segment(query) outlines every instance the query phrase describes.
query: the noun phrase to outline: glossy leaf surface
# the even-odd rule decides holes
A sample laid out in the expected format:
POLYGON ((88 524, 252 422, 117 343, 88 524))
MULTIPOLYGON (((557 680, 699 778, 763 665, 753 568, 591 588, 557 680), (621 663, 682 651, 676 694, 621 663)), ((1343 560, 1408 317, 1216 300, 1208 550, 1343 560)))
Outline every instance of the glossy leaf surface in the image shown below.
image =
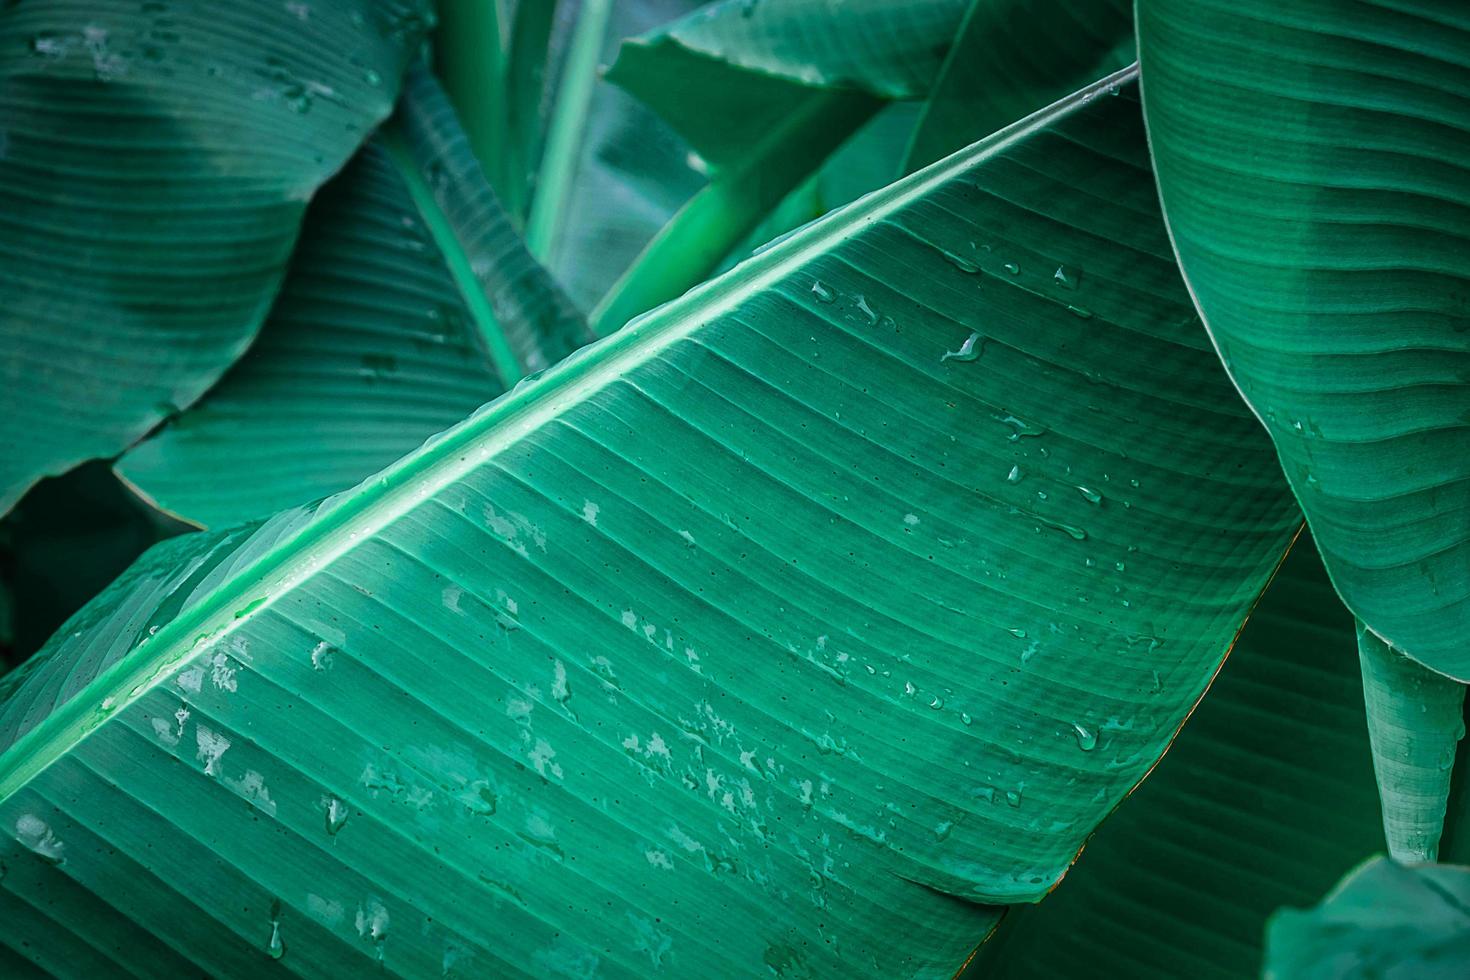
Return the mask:
POLYGON ((258 342, 220 384, 194 407, 124 456, 117 470, 154 504, 204 526, 228 526, 349 488, 499 394, 524 374, 543 368, 586 341, 585 325, 544 270, 530 258, 492 194, 442 96, 428 75, 416 69, 402 110, 385 135, 375 138, 312 207, 290 274, 258 342))
POLYGON ((1465 686, 1433 672, 1396 651, 1359 623, 1357 633, 1367 720, 1373 747, 1375 771, 1382 801, 1383 821, 1390 856, 1402 862, 1433 861, 1437 858, 1458 744, 1464 733, 1465 686))
POLYGON ((1272 437, 1341 596, 1361 619, 1388 642, 1431 668, 1463 680, 1470 677, 1470 417, 1466 410, 1470 379, 1470 169, 1465 168, 1465 133, 1470 130, 1470 8, 1419 0, 1401 3, 1140 0, 1138 25, 1146 111, 1161 195, 1181 264, 1223 360, 1272 437))
POLYGON ((1314 909, 1284 909, 1273 918, 1268 934, 1268 952, 1265 975, 1273 980, 1318 980, 1354 976, 1374 976, 1392 980, 1455 980, 1470 971, 1470 867, 1429 865, 1405 866, 1381 857, 1354 871, 1314 909))
MULTIPOLYGON (((1039 900, 1068 867, 1083 840, 1152 765, 1200 694, 1299 522, 1262 434, 1233 398, 1177 280, 1156 206, 1135 94, 1125 75, 840 211, 517 389, 353 491, 255 530, 194 537, 153 551, 9 685, 0 730, 20 736, 0 758, 0 824, 13 829, 6 894, 51 916, 58 949, 120 916, 202 970, 230 974, 275 955, 296 972, 433 972, 450 956, 464 972, 551 972, 557 963, 619 976, 691 972, 951 976, 996 920, 987 903, 1039 900)), ((152 952, 100 941, 99 954, 136 962, 152 952)))
POLYGON ((1261 975, 1265 921, 1280 905, 1313 903, 1350 867, 1384 847, 1353 642, 1353 619, 1337 600, 1310 540, 1300 540, 1268 588, 1214 683, 1155 771, 1105 822, 1056 891, 1036 907, 1013 909, 965 975, 984 978, 1181 977, 1215 980, 1261 975))
POLYGON ((7 355, 0 369, 0 511, 7 510, 32 482, 93 457, 115 455, 169 414, 197 399, 250 344, 278 287, 306 202, 391 108, 402 69, 432 16, 423 0, 327 0, 309 5, 260 0, 229 3, 139 3, 134 0, 45 0, 4 6, 0 16, 0 209, 4 224, 4 260, 0 262, 0 341, 7 355))

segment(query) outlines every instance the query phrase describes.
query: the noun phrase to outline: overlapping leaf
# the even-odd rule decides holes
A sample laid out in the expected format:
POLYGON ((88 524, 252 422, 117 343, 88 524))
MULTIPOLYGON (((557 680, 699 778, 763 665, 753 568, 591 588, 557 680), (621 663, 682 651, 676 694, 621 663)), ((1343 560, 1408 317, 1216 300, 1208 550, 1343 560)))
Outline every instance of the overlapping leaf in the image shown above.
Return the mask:
POLYGON ((1158 767, 1104 824, 1057 890, 1036 908, 1013 909, 966 975, 989 978, 1161 977, 1232 978, 1260 975, 1266 919, 1280 906, 1312 903, 1349 867, 1384 849, 1357 668, 1352 658, 1353 617, 1338 603, 1310 541, 1299 541, 1270 585, 1210 690, 1158 767))
POLYGON ((1274 980, 1324 980, 1347 976, 1377 976, 1399 980, 1455 980, 1470 971, 1470 867, 1430 865, 1404 866, 1380 857, 1353 872, 1314 909, 1283 909, 1270 923, 1265 976, 1274 980))
POLYGON ((257 344, 199 404, 124 456, 117 470, 154 504, 205 526, 228 526, 346 489, 502 392, 524 374, 544 368, 587 340, 585 324, 539 265, 532 261, 492 194, 437 86, 422 68, 413 72, 402 109, 384 136, 376 137, 312 208, 291 272, 257 344))
POLYGON ((1429 667, 1463 680, 1470 677, 1470 433, 1466 404, 1470 378, 1470 173, 1464 154, 1470 125, 1470 11, 1461 6, 1418 0, 1402 3, 1140 0, 1138 29, 1149 131, 1164 207, 1182 266, 1223 360, 1273 439, 1339 592, 1358 616, 1386 641, 1429 667))
POLYGON ((45 0, 4 6, 0 19, 0 210, 3 229, 0 401, 0 511, 9 508, 34 481, 93 457, 114 455, 167 415, 195 400, 246 349, 278 288, 306 200, 390 110, 402 70, 431 17, 424 0, 326 0, 308 5, 252 0, 228 4, 139 2, 128 0, 45 0))

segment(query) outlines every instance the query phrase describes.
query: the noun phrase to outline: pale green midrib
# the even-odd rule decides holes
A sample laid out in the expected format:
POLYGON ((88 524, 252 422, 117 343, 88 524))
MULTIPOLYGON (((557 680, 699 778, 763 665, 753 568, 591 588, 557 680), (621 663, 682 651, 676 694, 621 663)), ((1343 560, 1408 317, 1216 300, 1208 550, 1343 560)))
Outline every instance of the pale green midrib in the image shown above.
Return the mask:
POLYGON ((701 327, 804 266, 813 255, 820 255, 997 154, 1086 105, 1111 87, 1135 77, 1136 66, 1120 71, 811 225, 724 275, 702 285, 548 371, 540 383, 513 389, 428 445, 404 457, 333 500, 331 508, 279 542, 228 581, 228 586, 184 611, 54 711, 0 755, 0 804, 119 711, 170 677, 198 652, 206 651, 340 557, 557 416, 568 405, 580 403, 701 327), (195 649, 199 636, 211 641, 195 649))
POLYGON ((526 246, 534 258, 544 262, 549 257, 562 224, 574 177, 579 165, 581 145, 596 78, 596 67, 612 6, 611 0, 585 0, 580 10, 545 144, 526 229, 526 246))
POLYGON ((402 177, 416 208, 435 242, 459 293, 468 308, 484 352, 505 388, 511 388, 523 375, 523 371, 475 274, 461 242, 447 217, 439 206, 418 167, 397 125, 391 123, 381 131, 381 139, 388 156, 402 177))
MULTIPOLYGON (((818 90, 752 146, 751 151, 736 164, 719 168, 712 180, 697 192, 644 247, 629 267, 608 290, 588 316, 589 323, 597 336, 607 336, 622 327, 624 323, 602 322, 619 307, 630 287, 644 279, 644 263, 659 251, 663 243, 678 233, 682 224, 711 205, 707 202, 738 196, 729 193, 730 187, 742 187, 753 178, 758 180, 772 157, 785 151, 790 138, 801 134, 814 120, 819 121, 829 110, 833 103, 851 98, 852 92, 818 90)), ((820 163, 810 176, 792 182, 793 190, 815 176, 820 163)), ((721 257, 740 242, 738 236, 732 236, 721 257)))

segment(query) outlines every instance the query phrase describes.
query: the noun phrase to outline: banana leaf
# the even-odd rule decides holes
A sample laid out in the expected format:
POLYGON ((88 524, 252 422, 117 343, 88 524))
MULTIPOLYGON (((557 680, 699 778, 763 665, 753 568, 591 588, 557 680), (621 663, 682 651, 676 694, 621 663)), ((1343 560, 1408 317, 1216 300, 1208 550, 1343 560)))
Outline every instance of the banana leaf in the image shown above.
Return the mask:
POLYGON ((1384 849, 1358 673, 1352 658, 1354 619, 1338 602, 1310 540, 1300 540, 1275 576, 1217 678, 1175 743, 1143 785, 1104 823, 1065 879, 1043 904, 1012 910, 966 974, 986 978, 1187 977, 1205 980, 1260 976, 1266 920, 1282 905, 1310 904, 1335 883, 1343 870, 1384 849))
POLYGON ((1359 618, 1384 641, 1428 667, 1463 681, 1470 677, 1470 552, 1470 418, 1465 411, 1470 371, 1470 252, 1466 236, 1470 191, 1463 135, 1470 126, 1470 7, 1421 0, 1377 6, 1323 0, 1285 4, 1268 0, 1139 0, 1138 27, 1146 112, 1161 197, 1180 261, 1221 357, 1275 442, 1284 471, 1304 509, 1338 592, 1359 618))
POLYGON ((1470 867, 1431 865, 1405 866, 1380 857, 1355 870, 1314 909, 1283 909, 1273 919, 1268 930, 1266 976, 1275 980, 1324 980, 1348 976, 1381 977, 1390 980, 1457 980, 1470 971, 1470 867))
POLYGON ((433 15, 424 0, 324 0, 307 5, 255 0, 232 3, 42 0, 0 7, 0 209, 5 225, 5 260, 0 263, 0 343, 8 354, 0 368, 0 510, 8 510, 32 483, 88 459, 114 455, 206 390, 250 344, 278 287, 307 201, 390 110, 403 68, 433 15))
POLYGON ((0 826, 10 827, 0 945, 47 969, 77 944, 120 968, 236 975, 270 965, 308 975, 482 973, 952 975, 997 920, 996 904, 1037 901, 1060 879, 1095 826, 1150 769, 1203 691, 1300 522, 1260 430, 1239 405, 1201 333, 1163 236, 1132 77, 1125 72, 823 220, 516 389, 349 492, 252 527, 192 536, 155 548, 6 682, 0 721, 0 826))
POLYGON ((491 191, 439 87, 424 69, 412 71, 400 112, 314 203, 283 291, 257 342, 213 391, 119 460, 117 472, 155 506, 203 526, 226 527, 347 489, 535 371, 541 370, 589 339, 585 323, 547 274, 531 259, 491 191))

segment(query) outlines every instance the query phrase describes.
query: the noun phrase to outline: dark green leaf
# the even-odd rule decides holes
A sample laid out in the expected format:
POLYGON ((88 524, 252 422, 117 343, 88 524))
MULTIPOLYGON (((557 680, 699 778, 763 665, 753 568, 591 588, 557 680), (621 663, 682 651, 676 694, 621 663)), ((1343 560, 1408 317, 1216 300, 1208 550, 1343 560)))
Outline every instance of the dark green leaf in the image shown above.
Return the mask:
POLYGON ((1379 977, 1388 980, 1458 980, 1470 972, 1470 867, 1425 865, 1406 867, 1381 857, 1352 872, 1318 907, 1304 910, 1284 909, 1273 918, 1268 931, 1265 975, 1272 980, 1336 980, 1347 977, 1379 977))
POLYGON ((1341 870, 1384 848, 1357 668, 1352 660, 1353 619, 1336 598, 1310 541, 1300 541, 1277 573, 1210 690, 1157 768, 1104 824, 1057 889, 1039 906, 1012 910, 973 965, 969 975, 987 978, 1183 978, 1206 980, 1259 976, 1265 921, 1281 904, 1309 904, 1335 883, 1341 870))
POLYGON ((165 417, 197 399, 250 343, 278 287, 307 199, 391 109, 402 69, 431 16, 423 0, 320 0, 309 5, 253 0, 225 4, 141 2, 137 0, 39 0, 0 9, 0 211, 5 224, 0 336, 6 355, 0 366, 0 509, 8 509, 33 482, 89 458, 115 455, 165 417))
POLYGON ((541 370, 587 340, 586 326, 546 273, 529 257, 483 177, 446 103, 427 72, 413 72, 402 110, 385 135, 374 140, 312 208, 292 271, 259 341, 228 376, 196 406, 124 456, 117 469, 150 502, 204 526, 227 526, 348 488, 455 422, 529 372, 541 370))
POLYGON ((1465 680, 1470 674, 1470 544, 1465 528, 1470 501, 1470 174, 1464 156, 1470 124, 1470 7, 1431 0, 1379 3, 1259 0, 1140 0, 1138 25, 1146 111, 1159 188, 1181 264, 1222 358, 1272 437, 1341 596, 1380 637, 1432 669, 1465 680))

